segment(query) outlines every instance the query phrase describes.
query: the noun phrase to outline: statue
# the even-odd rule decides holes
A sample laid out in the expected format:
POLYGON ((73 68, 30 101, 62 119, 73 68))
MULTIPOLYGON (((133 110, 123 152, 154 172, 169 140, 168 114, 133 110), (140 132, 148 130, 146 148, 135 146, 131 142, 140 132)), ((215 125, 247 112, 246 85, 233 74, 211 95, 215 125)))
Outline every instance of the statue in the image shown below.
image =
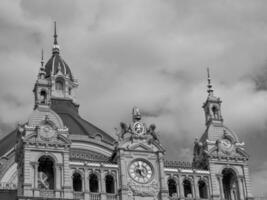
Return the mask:
POLYGON ((133 118, 133 122, 140 121, 141 119, 141 114, 139 108, 137 108, 136 106, 134 107, 133 108, 132 114, 133 118))
POLYGON ((148 132, 147 130, 147 134, 149 134, 153 137, 149 139, 148 142, 150 144, 154 141, 159 141, 158 134, 155 132, 156 126, 155 124, 151 124, 149 127, 148 132))
POLYGON ((116 133, 117 137, 118 135, 118 139, 120 142, 123 138, 124 140, 124 135, 128 132, 128 128, 129 129, 126 123, 122 122, 120 123, 120 127, 121 129, 119 133, 115 127, 116 133))

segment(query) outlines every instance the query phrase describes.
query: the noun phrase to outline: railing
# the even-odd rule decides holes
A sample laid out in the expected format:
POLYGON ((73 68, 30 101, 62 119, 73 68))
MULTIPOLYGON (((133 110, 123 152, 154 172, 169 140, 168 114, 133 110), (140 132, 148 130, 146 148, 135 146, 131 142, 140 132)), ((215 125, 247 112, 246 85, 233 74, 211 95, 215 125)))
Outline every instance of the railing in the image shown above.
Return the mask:
POLYGON ((101 194, 97 193, 90 193, 90 200, 100 200, 101 198, 101 194))
POLYGON ((74 192, 74 199, 84 199, 84 193, 82 192, 74 192))
POLYGON ((40 190, 40 197, 53 198, 55 197, 55 191, 53 190, 40 190))
POLYGON ((106 194, 106 199, 109 200, 117 200, 117 195, 115 194, 106 194))

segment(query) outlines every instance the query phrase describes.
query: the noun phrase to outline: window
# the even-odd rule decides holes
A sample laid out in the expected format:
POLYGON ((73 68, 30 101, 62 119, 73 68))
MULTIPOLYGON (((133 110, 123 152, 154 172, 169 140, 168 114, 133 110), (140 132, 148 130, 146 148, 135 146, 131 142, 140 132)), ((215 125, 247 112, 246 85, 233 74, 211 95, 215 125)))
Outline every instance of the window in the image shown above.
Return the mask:
POLYGON ((54 163, 52 159, 50 157, 46 156, 42 156, 38 161, 39 164, 38 169, 38 188, 41 189, 54 189, 54 163))
POLYGON ((61 79, 57 80, 56 81, 56 85, 55 83, 56 90, 62 91, 64 89, 64 85, 63 80, 59 80, 61 79))
POLYGON ((173 195, 177 194, 177 187, 176 183, 174 179, 169 179, 168 182, 168 186, 169 196, 172 197, 173 197, 173 195))
POLYGON ((199 194, 200 198, 203 198, 207 199, 208 197, 207 185, 206 184, 203 180, 200 180, 198 183, 199 190, 199 194))
POLYGON ((91 174, 89 177, 89 182, 90 192, 97 193, 99 192, 98 182, 98 178, 96 174, 91 174))
POLYGON ((46 91, 42 90, 40 93, 40 103, 45 104, 46 102, 47 96, 46 91))
POLYGON ((187 198, 191 198, 192 196, 192 189, 191 182, 189 180, 185 179, 183 182, 184 192, 185 197, 187 198))
POLYGON ((80 174, 76 172, 73 174, 73 190, 77 192, 81 192, 82 190, 82 178, 80 174))
POLYGON ((218 108, 215 106, 212 107, 212 112, 215 119, 219 119, 218 108))
POLYGON ((112 175, 107 175, 105 179, 106 191, 106 193, 113 193, 111 194, 115 193, 115 188, 114 179, 112 175))

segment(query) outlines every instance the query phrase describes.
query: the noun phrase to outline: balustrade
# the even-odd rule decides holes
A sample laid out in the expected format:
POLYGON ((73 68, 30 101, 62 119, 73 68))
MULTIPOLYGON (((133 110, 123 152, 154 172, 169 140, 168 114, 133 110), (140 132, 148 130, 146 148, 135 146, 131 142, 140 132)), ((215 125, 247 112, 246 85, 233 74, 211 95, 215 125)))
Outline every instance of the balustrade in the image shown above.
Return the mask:
POLYGON ((55 197, 55 191, 53 190, 40 190, 40 197, 53 198, 55 197))
POLYGON ((99 193, 90 193, 90 200, 101 200, 101 194, 99 193))
POLYGON ((116 200, 117 199, 117 195, 115 194, 106 194, 106 199, 109 200, 116 200))
POLYGON ((74 192, 74 199, 84 199, 84 193, 82 192, 74 192))

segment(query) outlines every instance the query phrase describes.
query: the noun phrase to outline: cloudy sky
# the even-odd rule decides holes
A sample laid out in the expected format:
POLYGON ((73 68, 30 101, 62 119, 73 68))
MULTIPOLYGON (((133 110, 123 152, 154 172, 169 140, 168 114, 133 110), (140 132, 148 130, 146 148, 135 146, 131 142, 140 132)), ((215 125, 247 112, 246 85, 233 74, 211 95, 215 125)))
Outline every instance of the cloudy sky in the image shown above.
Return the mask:
POLYGON ((222 112, 226 125, 234 130, 247 145, 247 149, 250 156, 250 165, 254 191, 258 196, 263 195, 267 187, 267 159, 266 154, 267 144, 267 0, 235 0, 209 0, 202 1, 182 0, 137 0, 133 1, 117 0, 108 1, 100 0, 81 1, 67 0, 62 1, 46 0, 1 0, 0 5, 0 131, 2 136, 14 128, 18 121, 25 121, 33 109, 33 97, 32 90, 40 65, 40 51, 44 48, 46 61, 51 57, 53 21, 57 20, 60 47, 62 56, 70 66, 80 85, 77 94, 80 105, 80 112, 83 117, 113 135, 120 121, 130 122, 131 109, 135 105, 141 108, 146 122, 156 124, 163 144, 167 149, 169 159, 191 160, 194 137, 200 136, 205 129, 203 112, 201 107, 207 96, 206 89, 206 68, 210 67, 215 94, 222 98, 222 112))

